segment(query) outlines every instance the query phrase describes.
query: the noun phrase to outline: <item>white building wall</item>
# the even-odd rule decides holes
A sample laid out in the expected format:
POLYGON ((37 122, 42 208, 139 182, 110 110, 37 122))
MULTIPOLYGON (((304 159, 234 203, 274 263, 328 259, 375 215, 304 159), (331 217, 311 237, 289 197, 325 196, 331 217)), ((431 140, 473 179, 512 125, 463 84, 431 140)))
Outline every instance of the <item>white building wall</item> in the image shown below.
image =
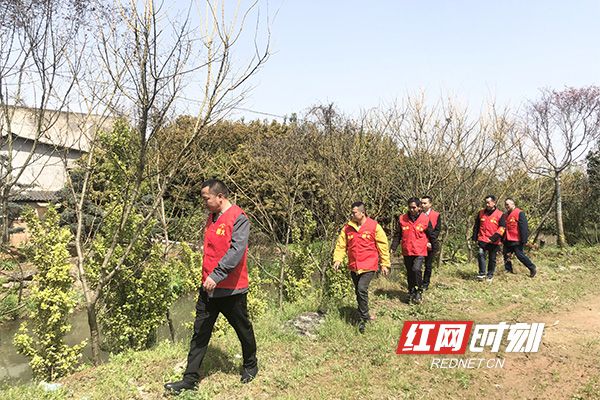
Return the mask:
MULTIPOLYGON (((13 178, 23 171, 17 182, 22 185, 33 185, 25 190, 35 190, 54 191, 62 189, 66 183, 66 170, 72 167, 74 163, 82 154, 81 152, 72 150, 68 152, 64 149, 57 149, 44 144, 38 143, 32 157, 28 159, 33 150, 33 143, 19 138, 15 138, 12 154, 13 154, 13 178)), ((6 145, 0 150, 0 154, 7 158, 8 152, 6 145)), ((6 172, 2 170, 2 175, 6 172)))
MULTIPOLYGON (((24 169, 23 173, 18 180, 18 184, 33 185, 29 190, 36 190, 53 191, 62 189, 66 182, 66 170, 72 166, 74 162, 89 149, 89 137, 98 128, 99 124, 105 129, 110 129, 113 120, 105 120, 100 122, 99 117, 89 116, 82 114, 49 110, 45 112, 44 120, 40 135, 37 126, 36 111, 22 107, 9 107, 10 130, 13 134, 12 166, 15 171, 11 174, 15 177, 20 170, 24 169), (34 141, 38 141, 32 159, 27 160, 32 151, 34 141)), ((0 133, 4 138, 9 128, 5 121, 4 108, 0 112, 0 133)), ((8 147, 4 144, 0 150, 0 155, 5 161, 8 154, 8 147)), ((0 164, 0 176, 4 176, 3 166, 0 164)))

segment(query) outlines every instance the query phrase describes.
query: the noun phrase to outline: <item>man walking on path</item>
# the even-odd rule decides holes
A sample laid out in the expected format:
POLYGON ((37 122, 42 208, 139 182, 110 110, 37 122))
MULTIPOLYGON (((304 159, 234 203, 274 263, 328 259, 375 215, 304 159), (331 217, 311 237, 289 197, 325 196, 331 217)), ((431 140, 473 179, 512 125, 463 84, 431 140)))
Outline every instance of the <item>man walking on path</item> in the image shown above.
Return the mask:
POLYGON ((366 323, 375 318, 369 314, 368 297, 368 287, 378 269, 380 263, 383 276, 389 274, 390 260, 387 237, 382 227, 374 220, 368 217, 366 213, 365 204, 361 202, 356 202, 351 205, 351 220, 344 225, 337 239, 333 260, 334 269, 337 270, 347 254, 348 260, 348 265, 354 285, 360 319, 359 326, 359 331, 364 334, 366 323))
POLYGON ((432 196, 423 196, 421 199, 422 212, 428 216, 432 227, 430 239, 431 247, 428 251, 425 260, 425 266, 423 274, 423 280, 422 284, 423 290, 428 290, 430 283, 432 273, 433 261, 438 254, 440 249, 440 245, 438 240, 441 229, 442 221, 439 213, 432 208, 432 196))
POLYGON ((241 343, 243 358, 243 365, 240 382, 245 383, 252 381, 258 372, 255 335, 249 317, 247 307, 248 278, 247 265, 247 254, 250 222, 240 207, 231 203, 228 198, 229 192, 225 184, 221 180, 212 179, 204 182, 201 187, 201 195, 207 208, 210 212, 204 234, 204 252, 202 270, 202 284, 196 306, 196 314, 193 334, 187 359, 187 366, 182 380, 165 384, 165 389, 177 394, 184 390, 195 390, 200 379, 199 370, 208 347, 214 325, 219 314, 222 313, 235 331, 241 343))
POLYGON ((422 266, 428 251, 431 247, 430 241, 432 228, 429 218, 425 213, 421 212, 421 202, 419 198, 413 197, 408 200, 408 212, 399 217, 397 228, 391 247, 392 253, 394 253, 401 242, 402 253, 407 274, 407 285, 409 292, 409 302, 416 304, 421 303, 423 286, 422 279, 422 266))
POLYGON ((477 215, 474 223, 472 240, 478 242, 478 264, 479 272, 476 279, 482 280, 487 278, 488 283, 493 280, 496 264, 496 257, 498 249, 505 231, 505 222, 504 215, 496 206, 496 197, 492 195, 485 196, 485 208, 479 211, 477 215), (486 274, 486 254, 488 259, 486 274))
POLYGON ((531 279, 537 274, 537 268, 524 252, 524 246, 528 240, 528 222, 525 214, 521 209, 517 208, 513 199, 507 198, 505 201, 505 207, 506 211, 504 215, 506 223, 506 230, 503 243, 503 254, 505 269, 507 272, 514 273, 511 258, 514 253, 519 261, 529 269, 531 279))

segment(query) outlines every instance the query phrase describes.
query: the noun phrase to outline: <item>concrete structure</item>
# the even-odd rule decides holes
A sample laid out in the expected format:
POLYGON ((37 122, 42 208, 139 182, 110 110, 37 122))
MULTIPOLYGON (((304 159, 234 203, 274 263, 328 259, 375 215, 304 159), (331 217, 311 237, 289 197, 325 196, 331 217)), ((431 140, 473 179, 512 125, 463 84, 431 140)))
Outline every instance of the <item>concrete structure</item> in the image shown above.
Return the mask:
POLYGON ((6 178, 8 160, 12 158, 12 177, 18 177, 17 184, 24 189, 18 192, 39 191, 54 192, 65 187, 67 170, 72 167, 74 162, 89 150, 91 138, 98 126, 98 117, 90 116, 84 114, 46 110, 42 112, 38 110, 20 107, 11 107, 0 111, 1 120, 0 125, 2 140, 0 150, 0 177, 6 178), (12 132, 12 150, 9 142, 8 131, 12 132), (10 125, 4 115, 8 112, 10 125))
MULTIPOLYGON (((0 190, 7 180, 17 179, 10 192, 9 201, 33 207, 41 217, 50 203, 54 201, 56 193, 66 186, 68 170, 74 167, 76 161, 89 150, 92 139, 98 129, 110 129, 112 120, 101 120, 98 116, 69 112, 50 110, 40 110, 22 107, 0 106, 0 190), (12 173, 8 170, 12 165, 12 173)), ((21 234, 15 234, 11 241, 21 241, 26 237, 21 234)), ((23 222, 15 221, 14 228, 23 222)))

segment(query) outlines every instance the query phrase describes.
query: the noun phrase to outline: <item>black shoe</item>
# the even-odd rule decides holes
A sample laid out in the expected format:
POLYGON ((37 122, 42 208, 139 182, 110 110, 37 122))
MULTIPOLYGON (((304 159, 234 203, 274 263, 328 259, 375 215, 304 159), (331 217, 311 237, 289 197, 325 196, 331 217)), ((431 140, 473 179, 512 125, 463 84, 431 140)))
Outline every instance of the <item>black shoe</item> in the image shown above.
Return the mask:
POLYGON ((427 291, 429 287, 429 286, 428 282, 427 284, 424 284, 423 283, 422 288, 423 291, 427 291))
POLYGON ((197 388, 197 384, 183 380, 179 381, 173 382, 171 382, 164 385, 165 390, 170 392, 173 394, 177 395, 181 393, 182 391, 187 390, 196 390, 197 388))
POLYGON ((506 273, 515 274, 517 273, 512 269, 508 269, 504 271, 506 271, 506 273))
POLYGON ((422 296, 420 292, 416 292, 413 299, 414 304, 420 304, 422 301, 422 296))
POLYGON ((241 382, 245 384, 246 384, 252 381, 256 376, 258 372, 258 366, 256 366, 248 369, 244 367, 241 376, 241 382))
POLYGON ((366 327, 366 321, 362 320, 363 321, 360 321, 358 325, 358 329, 361 334, 364 334, 366 327))
POLYGON ((530 273, 530 278, 534 278, 535 277, 537 273, 537 269, 535 268, 531 270, 530 273))

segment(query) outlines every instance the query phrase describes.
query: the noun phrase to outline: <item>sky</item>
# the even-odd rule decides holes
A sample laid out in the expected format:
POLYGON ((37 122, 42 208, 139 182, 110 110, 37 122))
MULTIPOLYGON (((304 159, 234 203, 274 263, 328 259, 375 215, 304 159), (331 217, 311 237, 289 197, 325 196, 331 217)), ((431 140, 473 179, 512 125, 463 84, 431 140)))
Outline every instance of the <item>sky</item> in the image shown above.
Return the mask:
MULTIPOLYGON (((280 116, 303 112, 315 104, 334 103, 343 113, 352 114, 424 92, 427 101, 434 102, 442 98, 449 98, 471 109, 479 109, 492 100, 499 105, 516 108, 538 96, 540 88, 562 89, 566 86, 600 85, 600 1, 584 0, 563 1, 547 0, 398 0, 394 1, 322 0, 270 0, 267 7, 270 20, 272 56, 251 82, 253 88, 241 107, 246 109, 280 116)), ((261 114, 239 110, 237 115, 247 118, 265 118, 261 114)), ((263 13, 267 12, 266 1, 260 0, 263 13)))

